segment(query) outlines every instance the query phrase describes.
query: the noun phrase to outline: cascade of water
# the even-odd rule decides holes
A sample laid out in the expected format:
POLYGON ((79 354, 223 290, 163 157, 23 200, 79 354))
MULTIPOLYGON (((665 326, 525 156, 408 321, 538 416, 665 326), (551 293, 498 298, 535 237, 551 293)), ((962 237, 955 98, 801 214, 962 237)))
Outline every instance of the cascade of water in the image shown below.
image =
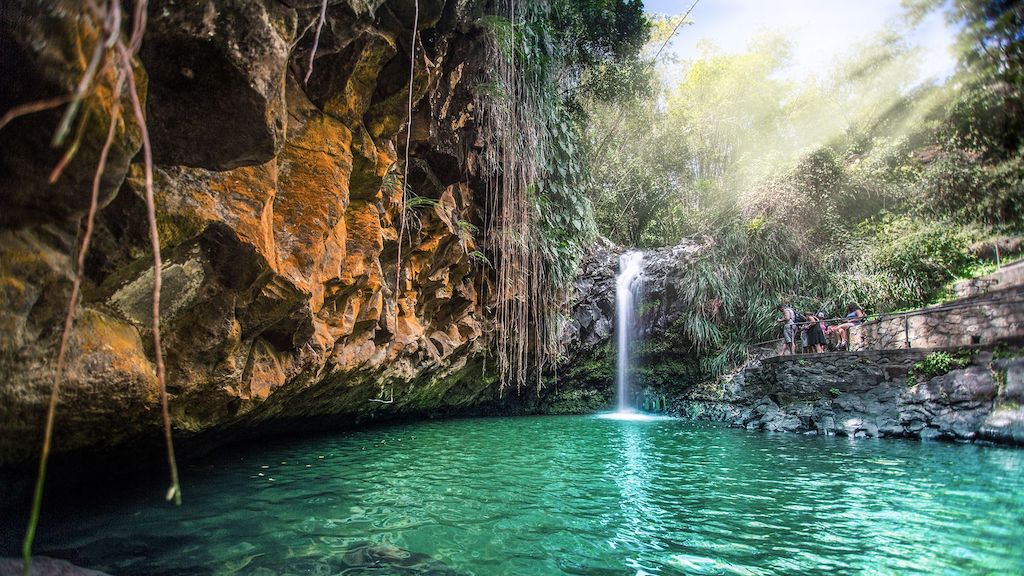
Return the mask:
POLYGON ((643 254, 637 251, 632 251, 620 255, 620 270, 616 279, 617 363, 617 413, 634 413, 629 389, 630 385, 631 344, 636 340, 635 314, 636 298, 642 288, 643 254))

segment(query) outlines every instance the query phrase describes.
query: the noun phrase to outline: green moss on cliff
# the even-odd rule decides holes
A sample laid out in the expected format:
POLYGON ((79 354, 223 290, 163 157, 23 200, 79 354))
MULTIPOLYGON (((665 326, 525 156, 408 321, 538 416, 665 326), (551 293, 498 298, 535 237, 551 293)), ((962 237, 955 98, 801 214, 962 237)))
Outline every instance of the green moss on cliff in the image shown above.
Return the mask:
POLYGON ((607 408, 610 403, 610 395, 606 392, 593 389, 564 388, 550 395, 539 407, 539 411, 546 414, 573 415, 594 413, 607 408))

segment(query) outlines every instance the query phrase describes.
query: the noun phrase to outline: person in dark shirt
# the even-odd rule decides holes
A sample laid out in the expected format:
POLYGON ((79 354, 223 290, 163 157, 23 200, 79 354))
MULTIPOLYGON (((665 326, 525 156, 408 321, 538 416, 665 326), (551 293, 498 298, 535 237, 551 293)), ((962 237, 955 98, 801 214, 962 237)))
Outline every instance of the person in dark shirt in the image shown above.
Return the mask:
POLYGON ((822 328, 822 318, 817 313, 811 312, 805 312, 805 316, 809 324, 805 328, 808 336, 807 351, 813 353, 823 353, 827 344, 827 339, 822 328))

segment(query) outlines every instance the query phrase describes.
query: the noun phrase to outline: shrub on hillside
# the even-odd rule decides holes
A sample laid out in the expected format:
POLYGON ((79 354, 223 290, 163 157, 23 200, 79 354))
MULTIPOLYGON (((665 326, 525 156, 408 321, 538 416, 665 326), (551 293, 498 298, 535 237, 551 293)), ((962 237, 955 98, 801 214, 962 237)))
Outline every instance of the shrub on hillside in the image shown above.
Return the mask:
POLYGON ((951 150, 943 153, 924 170, 918 186, 923 203, 934 215, 951 217, 962 222, 974 222, 1014 229, 1019 229, 1024 221, 1024 158, 1017 156, 996 164, 983 165, 973 153, 962 150, 951 150))
POLYGON ((873 308, 884 311, 922 306, 928 303, 942 290, 943 286, 976 260, 968 251, 971 238, 964 228, 945 221, 884 214, 881 218, 870 221, 860 227, 858 245, 861 250, 853 278, 855 292, 861 301, 871 304, 873 308))

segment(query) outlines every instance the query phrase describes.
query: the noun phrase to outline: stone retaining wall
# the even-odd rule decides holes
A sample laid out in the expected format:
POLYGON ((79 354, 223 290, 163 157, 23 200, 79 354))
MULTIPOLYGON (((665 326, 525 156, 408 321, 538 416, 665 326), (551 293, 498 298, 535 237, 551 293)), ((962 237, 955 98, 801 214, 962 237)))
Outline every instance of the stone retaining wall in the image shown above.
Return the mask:
MULTIPOLYGON (((994 290, 1004 290, 1024 286, 1024 259, 1007 265, 988 275, 959 281, 954 284, 953 291, 959 298, 967 298, 983 295, 994 290)), ((1024 238, 1017 238, 1017 242, 1023 242, 1024 238)), ((994 259, 995 255, 993 253, 988 259, 994 259)))
POLYGON ((745 369, 744 378, 747 395, 754 396, 772 395, 778 402, 787 403, 799 400, 832 398, 836 389, 842 393, 864 393, 884 383, 904 381, 914 364, 921 361, 930 351, 913 349, 909 350, 878 350, 771 357, 763 360, 758 368, 745 369))
POLYGON ((964 301, 965 307, 946 310, 940 310, 944 305, 925 308, 923 314, 889 317, 867 323, 851 331, 851 343, 854 349, 890 349, 907 348, 908 338, 910 348, 935 348, 993 344, 1001 342, 1018 342, 1024 340, 1024 291, 1018 288, 984 296, 973 306, 970 301, 964 301), (939 310, 929 313, 930 308, 939 310))

